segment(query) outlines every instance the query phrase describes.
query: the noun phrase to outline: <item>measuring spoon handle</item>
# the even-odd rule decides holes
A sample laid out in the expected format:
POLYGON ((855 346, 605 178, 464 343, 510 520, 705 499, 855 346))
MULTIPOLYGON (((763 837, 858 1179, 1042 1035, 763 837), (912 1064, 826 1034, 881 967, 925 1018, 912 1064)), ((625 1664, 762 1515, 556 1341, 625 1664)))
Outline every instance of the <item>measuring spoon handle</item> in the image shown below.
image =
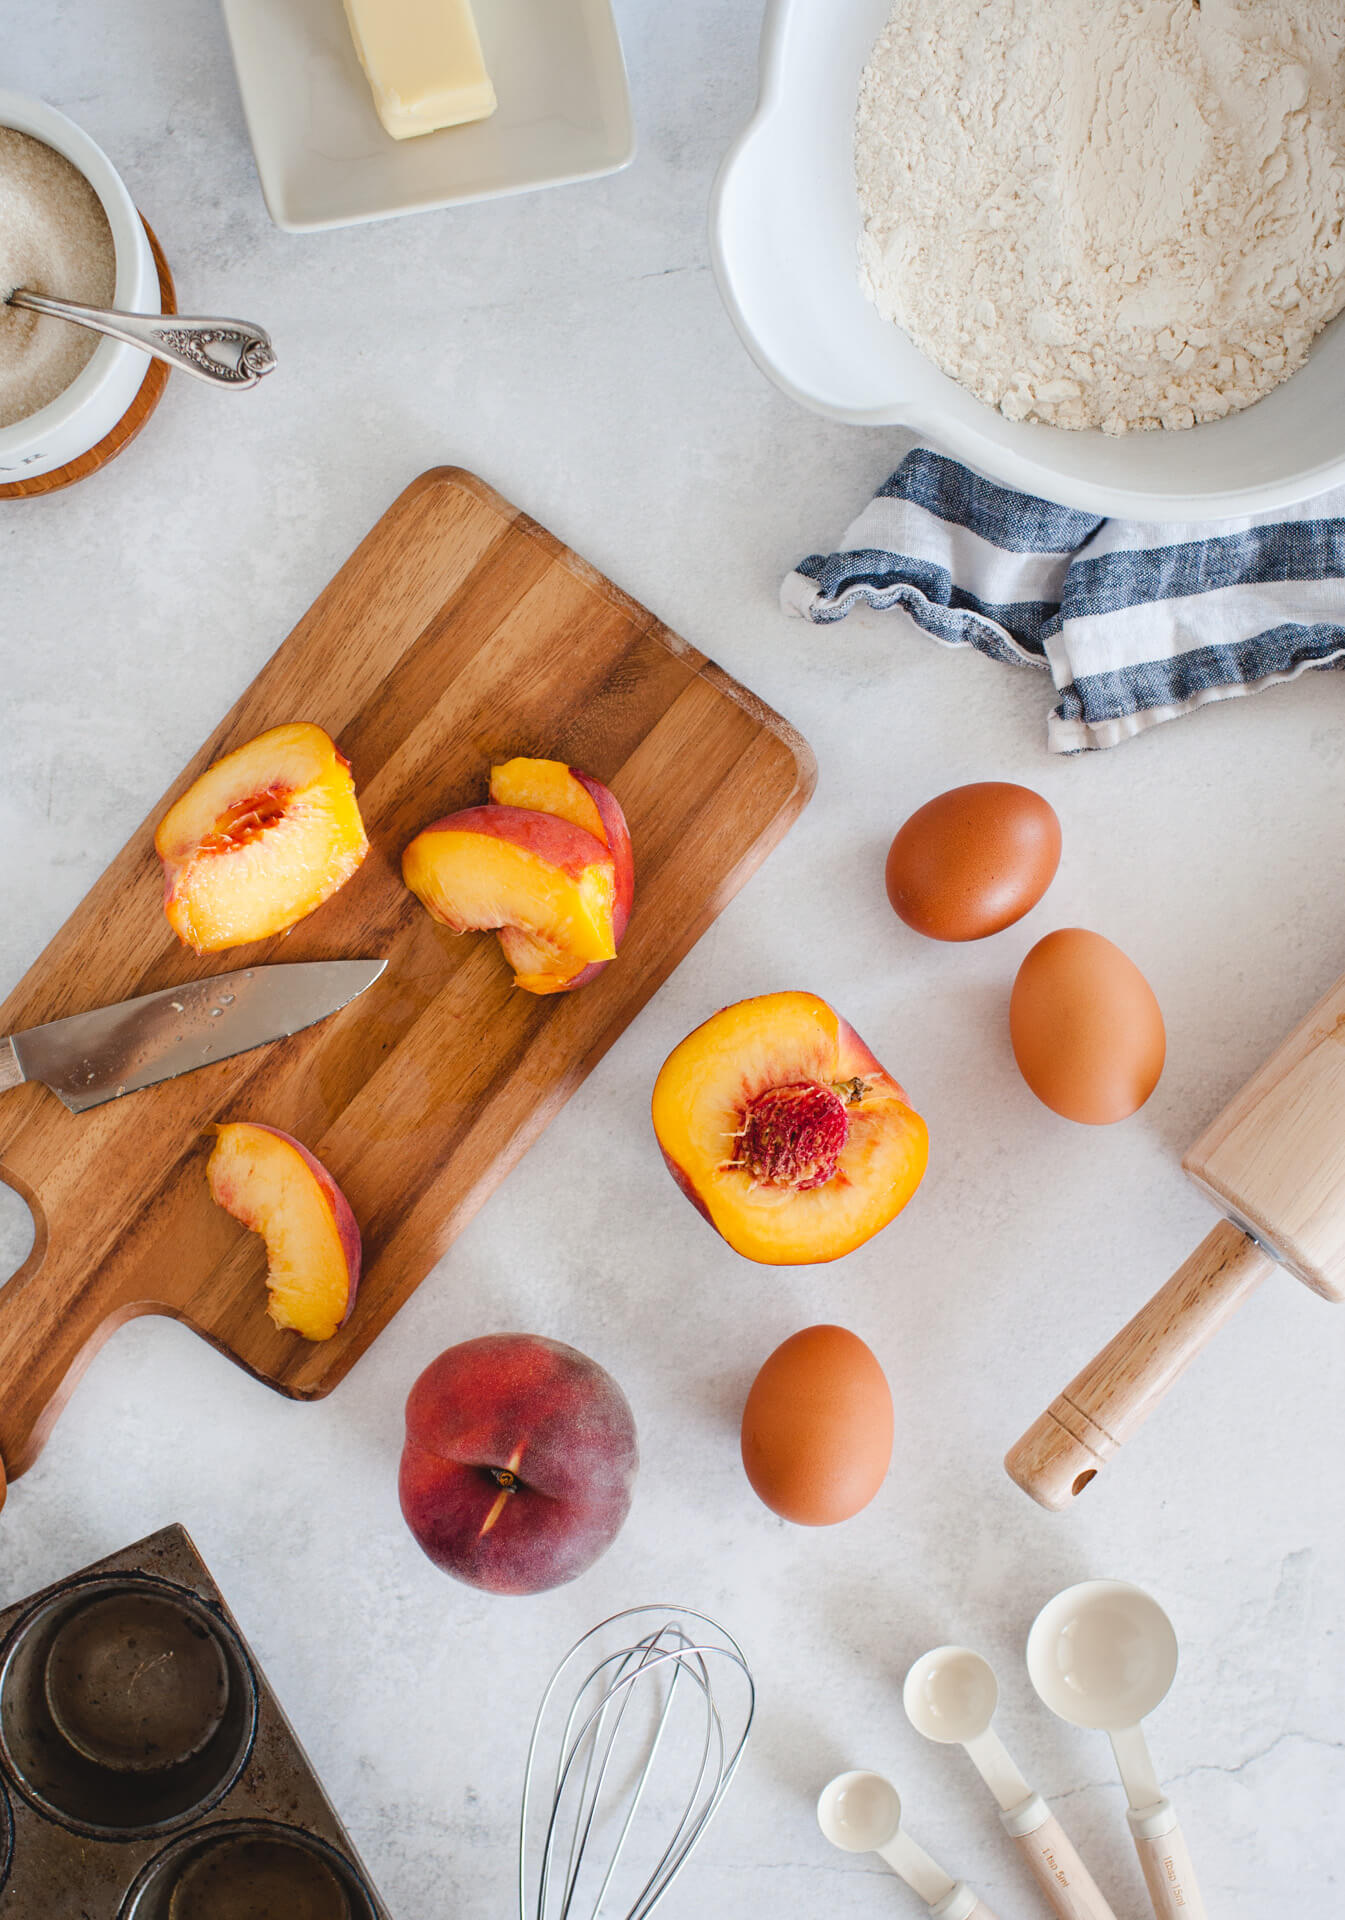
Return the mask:
POLYGON ((959 1881, 940 1899, 930 1904, 929 1909, 932 1920, 999 1920, 987 1904, 964 1882, 959 1881))
POLYGON ((1060 1920, 1116 1920, 1113 1912, 1063 1828, 1038 1795, 1023 1808, 1016 1808, 1002 1815, 1002 1820, 1034 1879, 1060 1920), (1032 1818, 1038 1808, 1043 1817, 1027 1830, 1022 1830, 1022 1817, 1032 1818))
POLYGON ((1157 1920, 1207 1920, 1206 1911, 1183 1835, 1174 1818, 1166 1831, 1156 1835, 1143 1831, 1146 1824, 1159 1824, 1150 1817, 1152 1809, 1136 1815, 1132 1810, 1129 1816, 1141 1868, 1157 1920))

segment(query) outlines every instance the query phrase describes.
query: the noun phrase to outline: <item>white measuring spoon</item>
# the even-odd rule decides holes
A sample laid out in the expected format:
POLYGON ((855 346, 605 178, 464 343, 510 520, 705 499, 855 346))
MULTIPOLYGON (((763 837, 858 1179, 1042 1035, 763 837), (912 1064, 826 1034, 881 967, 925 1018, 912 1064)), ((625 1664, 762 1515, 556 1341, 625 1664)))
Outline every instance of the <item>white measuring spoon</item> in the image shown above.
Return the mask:
POLYGON ((1031 1789, 991 1725, 998 1701, 997 1679, 987 1660, 970 1649, 945 1645, 917 1659, 905 1678, 903 1693, 904 1709, 914 1729, 932 1742, 962 1745, 998 1802, 1002 1824, 1018 1848, 1032 1875, 1061 1920, 1115 1920, 1114 1913, 1045 1800, 1031 1789))
POLYGON ((820 1793, 816 1816, 825 1839, 847 1852, 874 1852, 927 1903, 934 1920, 997 1920, 989 1907, 963 1882, 955 1882, 917 1844, 901 1831, 901 1803, 895 1788, 882 1776, 868 1771, 851 1771, 835 1777, 820 1793))
POLYGON ((1205 1920, 1205 1909, 1174 1809, 1163 1794, 1139 1724, 1166 1697, 1176 1673, 1178 1652, 1174 1629, 1157 1603, 1129 1583, 1102 1579, 1067 1588, 1043 1608, 1029 1632, 1026 1663, 1034 1689, 1049 1708, 1072 1725, 1108 1732, 1129 1803, 1127 1815, 1152 1903, 1159 1920, 1205 1920))

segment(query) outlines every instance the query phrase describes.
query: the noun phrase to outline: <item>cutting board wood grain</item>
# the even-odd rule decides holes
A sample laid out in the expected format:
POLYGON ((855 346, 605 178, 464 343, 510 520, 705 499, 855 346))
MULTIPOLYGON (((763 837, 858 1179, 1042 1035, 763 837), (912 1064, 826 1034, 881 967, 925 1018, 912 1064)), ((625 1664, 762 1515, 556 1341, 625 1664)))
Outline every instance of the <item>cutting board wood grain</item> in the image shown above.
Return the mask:
POLYGON ((419 477, 376 525, 0 1008, 2 1033, 204 975, 260 962, 387 955, 384 977, 347 1009, 294 1037, 75 1116, 39 1085, 0 1097, 0 1175, 28 1201, 37 1225, 31 1258, 0 1290, 0 1487, 31 1464, 87 1361, 113 1329, 144 1312, 173 1315, 282 1393, 313 1398, 330 1391, 408 1297, 479 1206, 786 831, 812 792, 815 765, 805 742, 762 703, 474 475, 444 468, 419 477), (516 989, 493 936, 457 936, 434 924, 400 881, 400 852, 433 817, 484 800, 489 764, 516 754, 563 758, 611 785, 630 821, 636 861, 637 903, 618 961, 580 992, 539 998, 516 989), (163 916, 154 824, 205 766, 262 730, 293 719, 320 723, 351 760, 372 850, 353 880, 287 936, 198 959, 178 944, 163 916), (209 1201, 204 1175, 212 1121, 255 1118, 294 1133, 330 1167, 363 1226, 366 1264, 355 1313, 333 1340, 315 1345, 274 1327, 265 1313, 263 1245, 209 1201))

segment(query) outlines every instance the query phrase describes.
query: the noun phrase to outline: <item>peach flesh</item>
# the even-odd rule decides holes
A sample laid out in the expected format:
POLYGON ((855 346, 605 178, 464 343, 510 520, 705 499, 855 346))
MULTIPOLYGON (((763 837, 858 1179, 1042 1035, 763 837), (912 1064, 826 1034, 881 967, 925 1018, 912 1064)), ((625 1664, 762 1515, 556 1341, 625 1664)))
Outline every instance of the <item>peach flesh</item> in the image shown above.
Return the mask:
POLYGON ((164 911, 179 938, 198 952, 218 951, 281 933, 326 901, 355 872, 369 850, 347 761, 324 730, 307 722, 271 728, 210 765, 161 819, 154 843, 164 869, 164 911))
POLYGON ((567 819, 610 846, 612 842, 593 788, 598 785, 560 761, 518 757, 491 767, 489 779, 489 797, 493 803, 514 806, 567 819))
POLYGON ((920 1184, 928 1157, 928 1131, 901 1088, 844 1020, 818 995, 782 991, 737 1003, 714 1014, 673 1050, 659 1073, 652 1099, 652 1119, 664 1160, 681 1191, 739 1254, 766 1264, 789 1265, 834 1260, 863 1243, 895 1217, 920 1184))
POLYGON ((503 956, 514 974, 514 984, 526 991, 539 995, 573 991, 598 975, 610 961, 584 962, 568 956, 555 944, 518 928, 501 928, 498 937, 503 956))
POLYGON ((260 1123, 236 1122, 215 1126, 216 1142, 206 1169, 211 1198, 242 1225, 264 1237, 267 1249, 268 1314, 277 1326, 318 1342, 332 1337, 353 1310, 362 1266, 362 1243, 358 1223, 343 1193, 322 1163, 291 1135, 260 1123))
POLYGON ((611 959, 616 954, 612 928, 615 885, 614 866, 607 848, 586 831, 557 817, 512 807, 485 805, 447 816, 426 827, 406 848, 402 863, 404 880, 433 916, 457 933, 519 926, 579 962, 611 959))
POLYGON ((417 1379, 406 1402, 406 1436, 399 1481, 402 1511, 413 1536, 434 1564, 465 1583, 498 1593, 534 1593, 562 1584, 585 1572, 613 1541, 628 1512, 639 1457, 633 1415, 618 1385, 598 1364, 569 1346, 537 1336, 502 1334, 469 1340, 440 1354, 417 1379))
MULTIPOLYGON (((618 948, 629 920, 634 894, 634 866, 630 835, 624 813, 611 791, 593 776, 559 762, 518 757, 490 769, 490 799, 495 803, 551 813, 588 831, 609 848, 616 868, 612 937, 618 948)), ((595 979, 606 962, 578 963, 548 942, 515 928, 505 928, 498 934, 501 948, 520 988, 538 994, 573 991, 595 979)))

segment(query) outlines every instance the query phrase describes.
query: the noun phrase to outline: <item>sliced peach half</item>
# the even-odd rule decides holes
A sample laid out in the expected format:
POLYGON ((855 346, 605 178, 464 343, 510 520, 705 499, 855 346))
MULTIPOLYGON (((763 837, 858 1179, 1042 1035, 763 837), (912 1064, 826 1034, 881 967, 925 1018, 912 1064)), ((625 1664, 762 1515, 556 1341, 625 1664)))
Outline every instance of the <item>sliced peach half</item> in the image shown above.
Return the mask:
POLYGON ((348 1202, 327 1170, 301 1143, 288 1134, 257 1122, 232 1122, 215 1126, 216 1143, 206 1168, 211 1198, 245 1227, 264 1236, 267 1250, 268 1314, 277 1327, 294 1330, 313 1342, 330 1339, 352 1311, 360 1278, 362 1251, 360 1230, 348 1202))
POLYGON ((675 1048, 660 1071, 651 1101, 655 1131, 667 1165, 683 1192, 736 1251, 760 1263, 780 1265, 831 1261, 854 1249, 890 1222, 913 1195, 925 1171, 928 1149, 927 1126, 859 1037, 825 1001, 807 992, 779 992, 741 1001, 713 1015, 675 1048))
MULTIPOLYGON (((610 790, 593 776, 559 761, 517 757, 490 770, 490 801, 550 814, 581 827, 607 846, 613 857, 615 872, 613 936, 618 947, 629 920, 634 894, 634 862, 630 836, 623 810, 610 790)), ((603 963, 580 964, 547 943, 516 928, 504 928, 499 935, 501 948, 519 986, 538 994, 575 990, 597 976, 603 963)))
POLYGON ((609 850, 595 836, 570 821, 516 807, 490 804, 464 810, 431 823, 410 843, 403 855, 403 878, 434 918, 457 932, 514 928, 578 965, 614 958, 615 866, 609 850))
POLYGON ((155 846, 164 867, 166 916, 181 940, 198 952, 217 951, 283 932, 317 908, 352 876, 369 850, 348 763, 327 734, 318 725, 296 723, 270 729, 211 765, 167 812, 156 831, 155 846))

